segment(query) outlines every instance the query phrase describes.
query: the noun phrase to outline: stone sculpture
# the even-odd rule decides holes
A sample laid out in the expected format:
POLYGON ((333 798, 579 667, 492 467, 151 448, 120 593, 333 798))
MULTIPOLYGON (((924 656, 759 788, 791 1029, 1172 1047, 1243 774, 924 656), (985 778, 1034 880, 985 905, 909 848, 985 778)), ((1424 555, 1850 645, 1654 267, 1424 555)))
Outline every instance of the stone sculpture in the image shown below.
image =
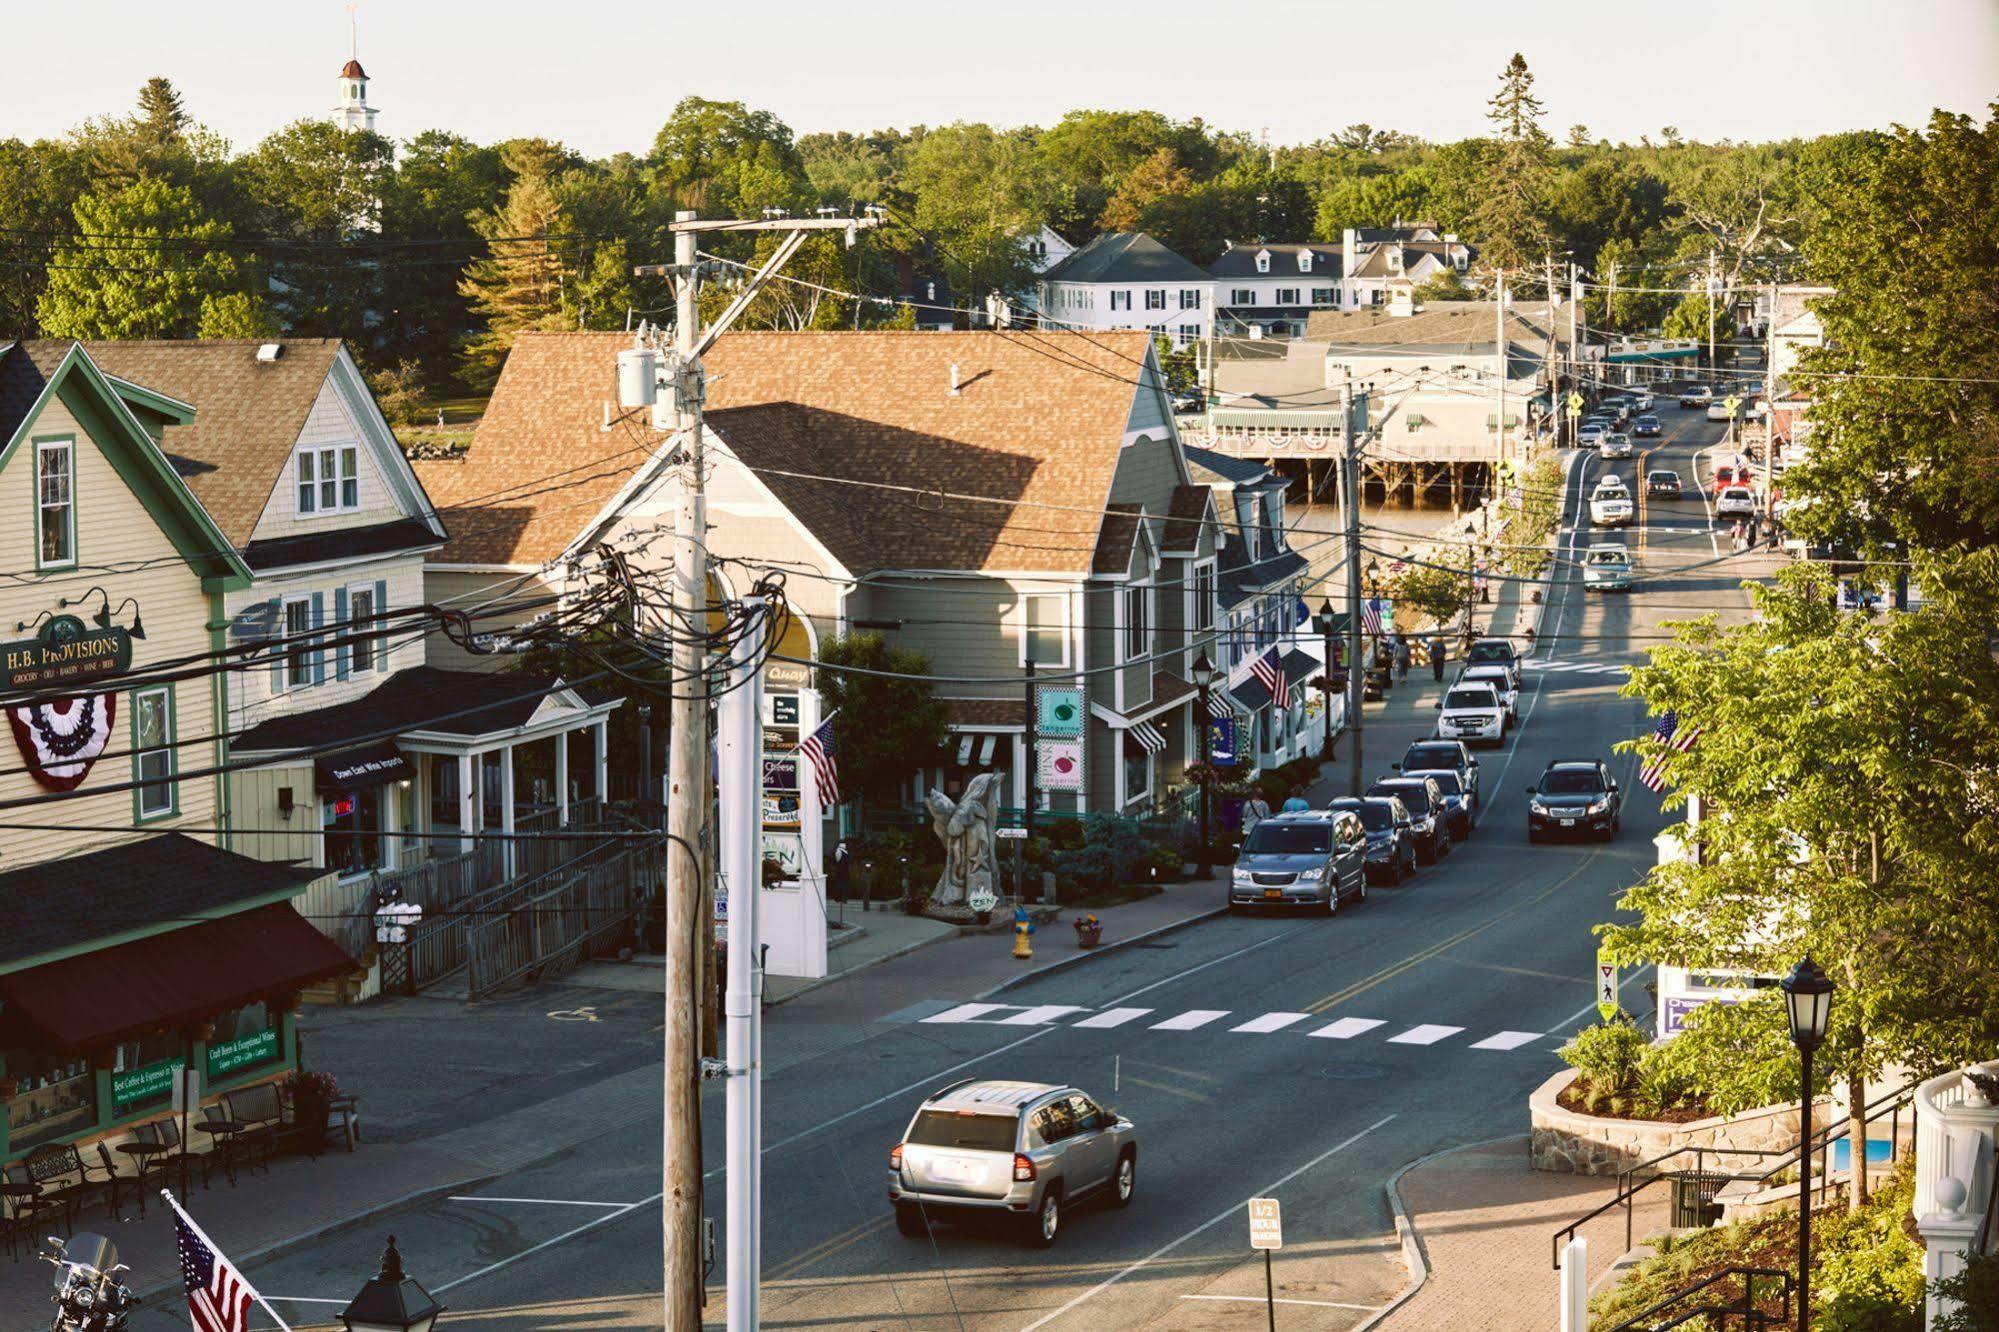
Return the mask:
POLYGON ((988 772, 974 776, 957 802, 934 788, 926 798, 935 831, 946 851, 946 862, 930 901, 936 906, 969 904, 975 909, 989 909, 996 897, 998 883, 995 838, 1001 774, 988 772))

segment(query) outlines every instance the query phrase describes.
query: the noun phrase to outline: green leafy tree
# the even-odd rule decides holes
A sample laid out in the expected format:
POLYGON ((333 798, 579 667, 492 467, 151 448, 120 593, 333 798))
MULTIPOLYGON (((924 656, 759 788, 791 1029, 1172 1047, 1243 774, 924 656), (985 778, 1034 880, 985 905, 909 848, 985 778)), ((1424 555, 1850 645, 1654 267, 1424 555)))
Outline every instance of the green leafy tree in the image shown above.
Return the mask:
POLYGON ((1441 625, 1455 620, 1468 606, 1471 582, 1465 572, 1436 565, 1411 566, 1397 582, 1394 592, 1397 608, 1407 608, 1441 625))
POLYGON ((1420 303, 1467 300, 1473 296, 1473 290, 1458 271, 1453 267, 1446 266, 1416 287, 1413 293, 1414 299, 1420 303))
POLYGON ((324 119, 303 119, 274 132, 236 164, 256 232, 271 239, 269 257, 279 284, 276 297, 286 326, 298 335, 348 337, 365 360, 370 352, 363 334, 369 311, 380 311, 386 298, 387 272, 381 265, 385 252, 342 249, 351 241, 377 237, 385 187, 393 169, 393 145, 377 133, 345 129, 324 119))
POLYGON ((925 677, 932 671, 930 659, 917 651, 889 644, 879 633, 857 632, 821 642, 818 686, 826 714, 833 718, 844 793, 867 804, 893 804, 900 786, 919 768, 933 761, 948 736, 947 713, 925 677))
POLYGON ((203 297, 195 335, 204 339, 264 340, 278 337, 282 331, 281 322, 274 311, 260 298, 246 290, 203 297))
POLYGON ((88 339, 188 337, 198 332, 206 301, 241 289, 246 274, 235 250, 226 244, 232 232, 226 223, 203 214, 188 188, 141 176, 107 194, 86 194, 73 206, 78 241, 57 247, 48 284, 36 303, 38 322, 50 336, 88 339))
POLYGON ((765 207, 799 207, 808 194, 808 182, 792 132, 775 114, 737 102, 722 102, 691 96, 681 100, 656 135, 649 161, 656 188, 674 199, 709 216, 752 216, 765 207))
MULTIPOLYGON (((475 248, 474 220, 496 208, 503 200, 508 178, 499 151, 442 131, 425 131, 402 145, 393 174, 384 181, 381 212, 384 239, 412 242, 407 251, 395 251, 391 258, 467 252, 475 248)), ((382 295, 379 357, 389 365, 413 357, 422 367, 427 384, 447 380, 458 368, 459 343, 474 321, 469 300, 460 290, 461 269, 443 262, 395 263, 382 295)))
POLYGON ((1377 228, 1392 225, 1396 220, 1429 217, 1432 203, 1433 170, 1425 165, 1394 171, 1375 171, 1343 176, 1324 185, 1318 193, 1314 232, 1323 241, 1338 242, 1346 228, 1377 228))
POLYGON ((183 98, 170 80, 163 76, 152 76, 141 88, 138 99, 138 121, 158 142, 179 141, 193 126, 193 121, 186 111, 183 98))
POLYGON ((1028 131, 997 131, 985 124, 959 123, 929 131, 912 149, 902 184, 915 198, 911 221, 935 243, 962 305, 977 308, 987 293, 1021 291, 1032 285, 1033 271, 1025 251, 1026 238, 1051 218, 1061 192, 1028 131))
POLYGON ((1551 140, 1541 125, 1542 104, 1533 91, 1533 76, 1522 55, 1516 53, 1502 73, 1500 90, 1489 101, 1488 117, 1493 126, 1496 151, 1483 196, 1473 211, 1472 224, 1483 246, 1482 257, 1491 266, 1517 270, 1541 261, 1553 240, 1545 219, 1551 172, 1551 140))
POLYGON ((1162 150, 1171 152, 1174 162, 1196 182, 1213 176, 1223 164, 1224 151, 1199 121, 1177 122, 1155 111, 1088 110, 1071 111, 1038 139, 1039 158, 1056 188, 1051 192, 1052 221, 1059 231, 1081 241, 1103 230, 1116 229, 1102 216, 1109 202, 1124 186, 1126 176, 1162 150))
POLYGON ((467 266, 459 288, 484 326, 465 345, 468 375, 478 382, 493 383, 515 338, 523 331, 567 328, 574 326, 565 307, 567 274, 560 246, 565 223, 556 177, 565 156, 557 146, 539 139, 510 144, 503 161, 514 176, 503 204, 474 220, 474 230, 488 242, 488 255, 467 266))

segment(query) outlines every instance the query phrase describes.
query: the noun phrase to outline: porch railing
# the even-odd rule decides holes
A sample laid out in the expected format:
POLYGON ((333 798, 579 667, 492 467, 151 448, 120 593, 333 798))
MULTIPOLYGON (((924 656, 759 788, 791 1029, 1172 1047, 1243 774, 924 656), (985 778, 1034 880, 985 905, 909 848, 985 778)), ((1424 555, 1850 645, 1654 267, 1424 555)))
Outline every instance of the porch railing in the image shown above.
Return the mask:
POLYGON ((574 966, 594 956, 614 951, 631 941, 638 917, 654 881, 663 873, 662 842, 627 845, 587 856, 514 887, 470 921, 464 937, 469 968, 468 997, 477 1000, 535 973, 574 966))

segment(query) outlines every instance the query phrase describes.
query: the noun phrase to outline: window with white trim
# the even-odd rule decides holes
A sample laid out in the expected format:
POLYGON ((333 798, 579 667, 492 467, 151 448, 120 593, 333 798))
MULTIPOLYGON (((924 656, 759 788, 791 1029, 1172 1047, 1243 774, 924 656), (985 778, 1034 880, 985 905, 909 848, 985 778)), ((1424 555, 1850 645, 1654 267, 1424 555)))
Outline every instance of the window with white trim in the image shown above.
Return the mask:
POLYGON ((376 587, 372 582, 351 586, 348 593, 349 626, 343 626, 342 633, 355 638, 350 648, 350 675, 373 674, 383 653, 383 642, 372 636, 379 628, 370 622, 381 610, 375 603, 376 587))
POLYGON ((1167 308, 1166 295, 1166 289, 1146 289, 1145 294, 1145 301, 1144 308, 1148 310, 1163 310, 1167 308))
POLYGON ((1149 585, 1135 584, 1127 586, 1123 591, 1124 603, 1124 656, 1126 661, 1134 661, 1148 656, 1151 650, 1149 608, 1152 591, 1149 585))
POLYGON ((1261 252, 1255 256, 1256 272, 1267 273, 1270 269, 1270 257, 1268 252, 1261 252))
POLYGON ((1067 596, 1060 593, 1031 593, 1022 595, 1021 602, 1024 621, 1022 664, 1031 661, 1037 666, 1064 667, 1069 666, 1067 623, 1067 596))
POLYGON ((1177 345, 1184 347, 1199 340, 1202 331, 1199 324, 1182 324, 1177 326, 1176 335, 1177 345))
POLYGON ((1311 303, 1315 306, 1332 306, 1336 303, 1337 289, 1330 287, 1313 287, 1311 291, 1311 303))
POLYGON ((1276 304, 1283 306, 1294 306, 1300 303, 1300 288, 1278 288, 1276 294, 1276 304))
POLYGON ((296 513, 302 517, 319 513, 349 511, 359 508, 358 446, 351 444, 303 447, 295 454, 296 513))
POLYGON ((1179 308, 1185 310, 1201 308, 1202 302, 1200 289, 1182 288, 1179 293, 1179 308))
POLYGON ((312 672, 311 621, 311 601, 309 595, 286 598, 283 604, 283 631, 286 642, 286 655, 284 669, 284 682, 287 689, 301 688, 310 685, 312 672))
POLYGON ((1120 291, 1114 290, 1110 293, 1110 308, 1114 311, 1131 309, 1131 292, 1127 290, 1120 291))
POLYGON ((1308 249, 1301 249, 1297 256, 1299 272, 1310 273, 1313 267, 1313 253, 1308 249))
POLYGON ((131 698, 133 712, 132 735, 134 781, 144 783, 135 789, 136 808, 140 819, 160 818, 175 812, 177 800, 174 771, 172 692, 169 685, 133 690, 131 698))
POLYGON ((76 531, 74 501, 75 453, 73 439, 39 441, 36 445, 37 485, 37 566, 45 568, 71 565, 76 562, 76 531))
POLYGON ((1252 289, 1243 289, 1239 288, 1231 290, 1231 304, 1239 306, 1250 306, 1256 304, 1256 292, 1252 289))

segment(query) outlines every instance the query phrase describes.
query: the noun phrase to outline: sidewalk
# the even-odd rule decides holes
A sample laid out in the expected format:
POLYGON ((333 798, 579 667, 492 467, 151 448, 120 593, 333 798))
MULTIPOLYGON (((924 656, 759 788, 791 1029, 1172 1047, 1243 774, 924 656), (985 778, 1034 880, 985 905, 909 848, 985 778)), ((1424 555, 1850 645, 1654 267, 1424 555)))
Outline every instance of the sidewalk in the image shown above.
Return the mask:
MULTIPOLYGON (((1617 1178, 1537 1172, 1527 1166, 1525 1137, 1451 1150, 1420 1162, 1389 1186, 1399 1216, 1406 1215, 1420 1251, 1421 1267, 1410 1275, 1420 1286, 1376 1325, 1386 1332, 1424 1332, 1439 1328, 1533 1332, 1558 1326, 1558 1276, 1552 1265, 1553 1233, 1616 1195, 1617 1178)), ((1589 1242, 1589 1274, 1593 1289, 1624 1253, 1624 1211, 1619 1207, 1593 1221, 1580 1232, 1589 1242)), ((1655 1187, 1638 1198, 1632 1220, 1634 1243, 1664 1226, 1668 1218, 1667 1190, 1655 1187)))

